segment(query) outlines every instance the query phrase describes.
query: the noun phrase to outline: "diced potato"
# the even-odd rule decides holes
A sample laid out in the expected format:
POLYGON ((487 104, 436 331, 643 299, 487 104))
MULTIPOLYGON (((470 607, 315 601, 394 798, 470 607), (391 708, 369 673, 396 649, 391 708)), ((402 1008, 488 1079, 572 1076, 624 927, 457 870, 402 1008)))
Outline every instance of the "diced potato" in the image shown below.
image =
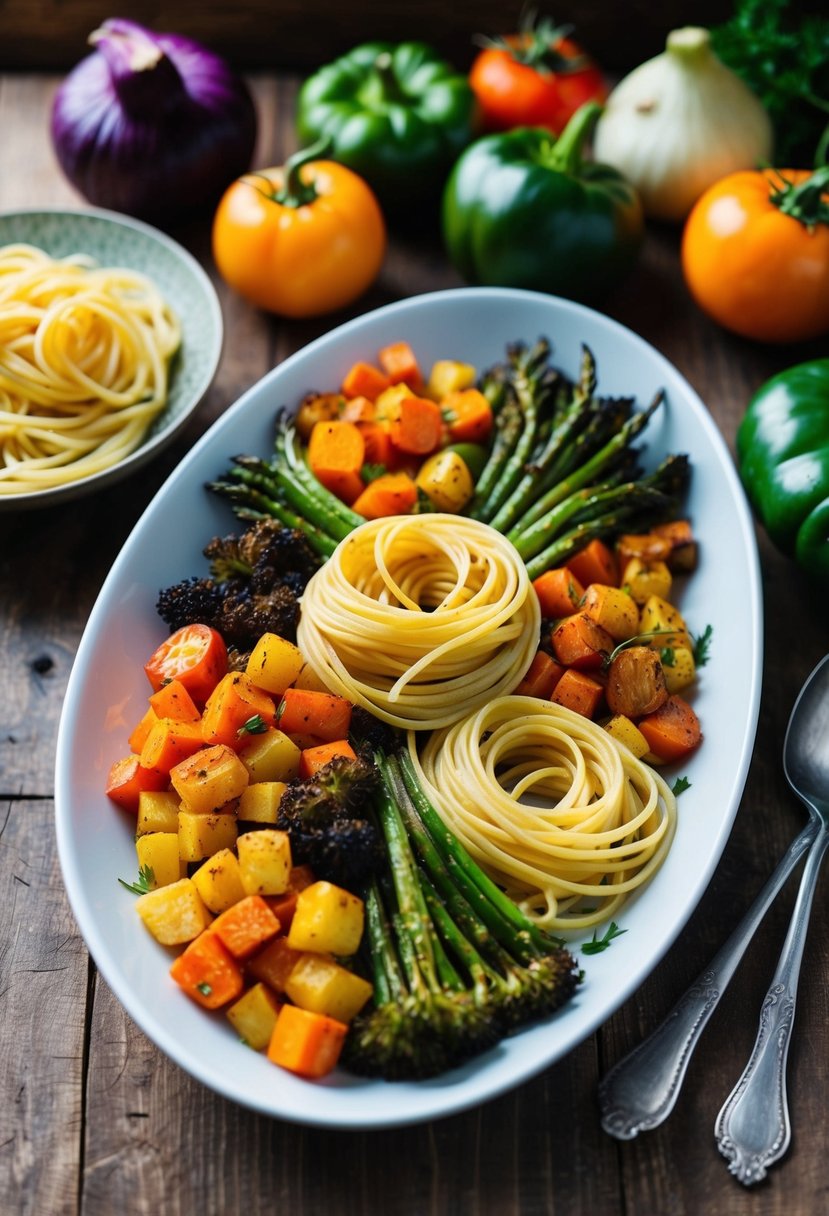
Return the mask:
POLYGON ((264 1050, 269 1043, 280 1007, 279 1001, 264 983, 258 982, 246 991, 225 1013, 239 1036, 244 1042, 255 1050, 264 1050))
POLYGON ((313 668, 309 663, 305 663, 301 671, 294 684, 294 687, 307 690, 325 692, 331 692, 331 690, 317 674, 313 668))
POLYGON ((248 974, 265 983, 277 993, 284 993, 288 978, 299 960, 304 957, 304 952, 291 949, 285 936, 280 935, 272 940, 247 961, 246 968, 248 974))
POLYGON ((191 879, 185 877, 172 884, 156 889, 138 897, 135 906, 144 924, 157 941, 164 945, 177 945, 193 941, 210 923, 211 917, 191 879))
POLYGON ((679 693, 693 683, 696 677, 696 668, 692 650, 684 646, 665 648, 661 658, 667 688, 670 694, 679 693))
POLYGON ((332 959, 307 953, 296 964, 286 981, 286 995, 298 1006, 313 1012, 322 1013, 343 1022, 350 1022, 363 1007, 372 995, 372 984, 343 967, 332 959))
POLYGON ((180 798, 176 793, 168 791, 142 791, 139 795, 138 811, 136 831, 137 835, 158 832, 177 832, 180 798))
POLYGON ((593 583, 586 588, 582 602, 580 606, 582 611, 609 634, 616 641, 625 641, 635 636, 639 630, 639 609, 632 596, 624 590, 609 585, 593 583))
POLYGON ((180 810, 178 818, 178 837, 180 858, 186 862, 195 862, 211 857, 220 850, 232 848, 236 841, 238 832, 236 815, 227 813, 208 814, 198 813, 187 810, 180 810))
POLYGON ((192 876, 192 880, 208 909, 213 913, 218 915, 244 898, 246 893, 242 884, 239 863, 235 853, 231 848, 222 848, 207 859, 192 876))
POLYGON ((149 867, 153 875, 152 888, 164 887, 178 881, 182 876, 182 864, 179 853, 178 831, 145 833, 137 838, 136 847, 139 869, 149 867))
POLYGON ((249 775, 250 782, 274 781, 287 782, 296 778, 299 774, 300 748, 280 729, 271 729, 255 737, 241 749, 239 755, 249 775))
POLYGON ((641 606, 654 594, 665 600, 670 594, 673 579, 670 569, 664 561, 656 560, 647 562, 635 556, 624 565, 620 586, 627 588, 634 601, 641 606))
POLYGON ((387 417, 391 418, 395 416, 395 411, 403 398, 415 396, 412 389, 404 382, 400 382, 385 389, 379 393, 375 400, 375 418, 379 421, 387 417))
POLYGON ((210 814, 239 797, 249 780, 249 771, 234 750, 225 744, 219 744, 203 749, 174 766, 170 772, 170 780, 188 811, 197 813, 210 814))
POLYGON ((251 653, 246 666, 246 673, 256 686, 276 696, 281 696, 287 688, 295 682, 303 666, 304 661, 300 651, 294 644, 273 633, 267 632, 258 641, 251 653))
POLYGON ((605 725, 606 731, 618 742, 623 744, 639 759, 643 758, 650 748, 647 741, 633 721, 624 715, 616 714, 605 725))
POLYGON ((677 608, 659 596, 650 595, 642 607, 640 618, 640 633, 645 634, 655 634, 649 641, 650 646, 656 649, 668 647, 684 647, 692 650, 692 641, 683 617, 677 608))
POLYGON ((276 824, 279 806, 287 784, 281 781, 261 781, 249 785, 243 792, 239 800, 238 816, 241 820, 266 824, 276 824))
POLYGON ((474 366, 460 361, 444 359, 436 361, 432 367, 428 380, 427 389, 427 394, 438 401, 450 392, 463 390, 473 385, 477 374, 474 366))
POLYGON ((429 457, 420 468, 416 478, 416 484, 426 495, 437 510, 455 514, 459 513, 471 498, 474 492, 474 484, 469 467, 458 453, 450 449, 444 449, 429 457))
POLYGON ((362 900, 345 890, 327 881, 317 881, 300 892, 288 936, 289 945, 295 949, 346 956, 356 953, 362 937, 364 921, 364 905, 362 900))
POLYGON ((287 833, 267 828, 241 834, 236 842, 242 883, 247 895, 276 895, 284 893, 289 887, 292 864, 289 837, 287 833))

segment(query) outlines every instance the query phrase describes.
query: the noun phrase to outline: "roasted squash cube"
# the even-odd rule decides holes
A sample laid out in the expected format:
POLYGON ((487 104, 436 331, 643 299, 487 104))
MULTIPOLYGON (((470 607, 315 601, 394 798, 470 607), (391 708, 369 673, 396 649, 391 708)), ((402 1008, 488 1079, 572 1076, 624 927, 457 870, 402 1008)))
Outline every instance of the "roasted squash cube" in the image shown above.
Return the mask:
POLYGON ((304 952, 295 950, 290 947, 285 936, 281 935, 273 939, 246 962, 247 973, 256 979, 265 983, 277 993, 284 993, 288 978, 299 960, 304 956, 304 952))
POLYGON ((176 958, 170 968, 170 975, 194 1001, 208 1009, 217 1009, 236 999, 242 992, 244 984, 243 973, 240 965, 230 954, 219 937, 211 932, 205 932, 189 944, 183 953, 176 958))
POLYGON ((641 607, 653 594, 665 600, 670 594, 673 578, 668 566, 663 560, 646 561, 638 557, 631 557, 624 566, 621 585, 628 590, 635 602, 641 607))
POLYGON ((209 910, 217 915, 225 911, 244 898, 246 893, 242 884, 239 863, 236 855, 231 848, 222 848, 208 858, 192 876, 192 880, 209 910))
POLYGON ((284 893, 289 887, 292 864, 289 835, 284 832, 266 828, 242 834, 238 837, 237 847, 242 883, 248 895, 278 895, 284 893))
POLYGON ((285 990, 288 997, 299 1007, 327 1015, 343 1022, 350 1022, 360 1011, 372 995, 372 984, 348 970, 332 959, 323 956, 306 953, 298 961, 287 979, 285 990))
POLYGON ((337 1064, 348 1029, 347 1025, 324 1015, 311 1012, 290 1004, 284 1004, 280 1010, 267 1051, 268 1058, 274 1063, 301 1076, 317 1079, 330 1073, 337 1064))
POLYGON ((622 589, 603 584, 592 583, 586 588, 580 610, 608 633, 616 641, 625 641, 635 636, 639 629, 639 609, 632 596, 622 589))
POLYGON ((195 886, 190 879, 185 877, 172 884, 156 889, 138 897, 135 906, 143 922, 155 939, 164 945, 177 945, 192 941, 206 928, 211 918, 195 886))
POLYGON ((276 696, 281 696, 290 685, 294 684, 302 669, 304 662, 302 654, 294 644, 274 633, 266 632, 258 641, 251 653, 246 666, 246 674, 258 687, 276 696))
POLYGON ((240 1038, 249 1046, 255 1050, 263 1050, 267 1047, 273 1032, 280 1006, 280 1002, 264 983, 258 982, 251 987, 226 1011, 227 1016, 240 1038))
POLYGON ((666 684, 669 694, 679 693, 694 683, 696 676, 696 666, 692 650, 684 646, 664 647, 660 654, 666 684))
POLYGON ((352 955, 357 951, 362 937, 364 922, 364 903, 357 896, 327 881, 317 881, 300 892, 288 936, 289 945, 295 949, 346 956, 352 955))
POLYGON ((248 769, 233 749, 224 743, 203 749, 174 766, 170 772, 170 780, 188 811, 197 813, 208 814, 216 811, 227 803, 239 797, 249 781, 248 769))
POLYGON ((241 820, 265 824, 276 824, 280 802, 287 786, 283 781, 260 781, 247 786, 239 800, 238 816, 241 820))
POLYGON ((233 957, 241 961, 247 958, 279 932, 280 926, 279 921, 263 898, 257 895, 247 896, 218 916, 211 926, 210 931, 218 934, 225 946, 233 957))
POLYGON ((136 834, 163 832, 177 832, 178 824, 178 814, 180 807, 180 798, 176 793, 169 791, 142 791, 139 796, 136 834))
POLYGON ((649 744, 633 721, 624 715, 616 713, 605 725, 606 730, 617 742, 622 744, 626 747, 639 759, 643 758, 649 750, 649 744))
POLYGON ((141 835, 136 839, 136 849, 140 871, 149 869, 152 873, 151 889, 167 886, 179 880, 182 876, 182 864, 179 854, 179 846, 177 830, 172 832, 154 832, 141 835))
POLYGON ((677 608, 659 596, 651 595, 643 605, 640 618, 640 634, 652 634, 649 640, 650 647, 659 650, 668 647, 684 647, 691 650, 693 644, 683 617, 677 608))
POLYGON ((301 750, 281 729, 272 729, 254 737, 240 749, 239 755, 248 772, 250 782, 274 781, 287 782, 297 778, 299 771, 301 750))
POLYGON ((238 829, 235 813, 202 814, 186 810, 181 810, 178 817, 178 837, 180 858, 186 862, 201 861, 226 848, 232 848, 237 839, 238 829))

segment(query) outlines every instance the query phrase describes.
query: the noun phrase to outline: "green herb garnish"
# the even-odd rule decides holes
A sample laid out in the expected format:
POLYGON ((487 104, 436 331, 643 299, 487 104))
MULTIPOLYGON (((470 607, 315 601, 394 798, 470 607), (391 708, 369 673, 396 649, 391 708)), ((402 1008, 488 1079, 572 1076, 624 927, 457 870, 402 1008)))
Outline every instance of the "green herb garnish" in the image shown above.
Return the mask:
POLYGON ((686 790, 691 787, 691 782, 684 776, 676 779, 671 789, 675 797, 677 797, 686 790))
POLYGON ((129 891, 137 895, 142 895, 153 889, 155 878, 153 869, 148 865, 140 867, 138 880, 134 883, 130 883, 118 877, 118 882, 129 891))
POLYGON ((267 725, 259 714, 256 714, 244 722, 237 732, 238 737, 247 734, 251 735, 264 733, 268 730, 267 725))
POLYGON ((713 632, 713 627, 709 624, 700 635, 694 638, 693 643, 693 656, 696 667, 704 666, 708 662, 710 648, 713 632))
POLYGON ((581 948, 581 953, 591 955, 600 953, 608 948, 613 940, 627 931, 620 929, 616 923, 612 921, 603 937, 598 939, 595 931, 592 939, 588 942, 583 944, 581 948))

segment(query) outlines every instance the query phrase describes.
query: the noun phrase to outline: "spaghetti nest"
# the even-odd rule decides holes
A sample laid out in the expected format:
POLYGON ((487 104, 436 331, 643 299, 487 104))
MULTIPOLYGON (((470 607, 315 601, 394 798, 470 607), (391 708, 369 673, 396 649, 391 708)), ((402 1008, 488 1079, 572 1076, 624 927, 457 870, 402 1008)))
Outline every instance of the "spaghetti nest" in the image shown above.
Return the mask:
POLYGON ((409 749, 426 793, 446 823, 488 873, 526 913, 548 930, 581 929, 606 922, 631 891, 649 881, 668 853, 676 825, 676 800, 665 780, 594 723, 565 708, 529 697, 508 696, 495 699, 451 728, 432 735, 418 757, 417 739, 410 734, 409 749))
POLYGON ((444 727, 515 687, 528 668, 537 648, 540 624, 538 600, 522 562, 512 545, 490 526, 458 516, 439 513, 378 519, 362 524, 344 540, 308 584, 303 595, 297 645, 325 685, 394 726, 418 730, 444 727))
POLYGON ((151 422, 167 403, 169 363, 181 340, 180 323, 150 279, 132 270, 99 268, 81 254, 56 260, 30 245, 11 245, 0 249, 0 494, 9 495, 51 488, 92 475, 117 463, 136 448, 151 422))

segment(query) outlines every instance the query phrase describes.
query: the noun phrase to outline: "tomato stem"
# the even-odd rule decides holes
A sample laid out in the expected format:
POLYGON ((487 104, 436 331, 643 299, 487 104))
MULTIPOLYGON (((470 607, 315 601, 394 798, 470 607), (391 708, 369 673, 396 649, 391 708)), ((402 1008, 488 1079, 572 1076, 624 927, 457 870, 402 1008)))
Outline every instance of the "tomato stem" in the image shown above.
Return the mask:
POLYGON ((272 195, 275 201, 283 206, 297 208, 313 203, 319 194, 314 183, 305 181, 300 176, 301 170, 305 165, 325 155, 331 147, 331 139, 325 136, 306 148, 301 149, 288 158, 284 166, 285 174, 283 187, 272 195))
POLYGON ((492 38, 482 36, 474 40, 482 47, 507 52, 514 61, 529 67, 542 74, 567 75, 583 69, 589 62, 584 54, 566 54, 561 49, 561 44, 574 31, 571 24, 558 26, 548 17, 537 19, 536 14, 531 10, 520 21, 517 35, 511 38, 498 37, 492 38))
POLYGON ((770 200, 781 212, 797 220, 810 229, 821 223, 829 223, 829 202, 824 197, 829 191, 829 165, 824 165, 799 184, 788 181, 781 175, 782 185, 771 189, 770 200))

